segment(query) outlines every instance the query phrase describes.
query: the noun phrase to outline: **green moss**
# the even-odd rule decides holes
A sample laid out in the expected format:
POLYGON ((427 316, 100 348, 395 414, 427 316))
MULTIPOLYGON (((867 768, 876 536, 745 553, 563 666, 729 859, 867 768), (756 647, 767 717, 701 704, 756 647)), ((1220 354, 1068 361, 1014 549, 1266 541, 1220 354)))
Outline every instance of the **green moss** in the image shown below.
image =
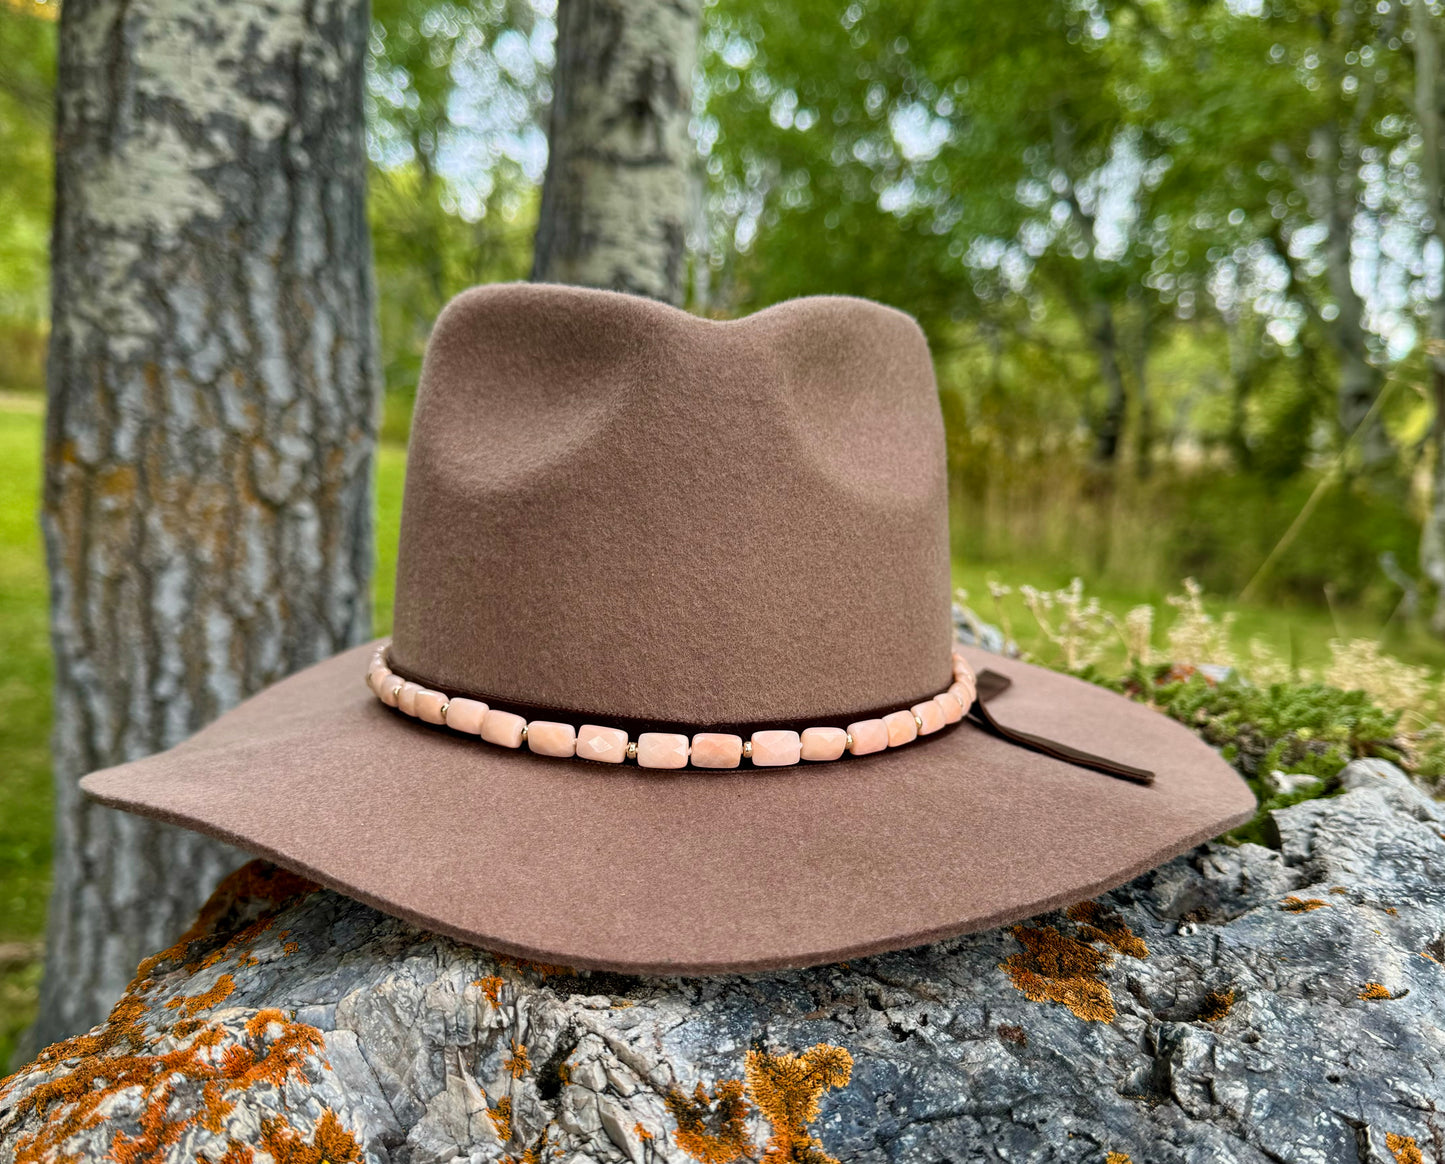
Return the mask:
POLYGON ((1261 803, 1254 819, 1229 834, 1228 840, 1269 843, 1268 813, 1293 804, 1338 793, 1340 769, 1356 758, 1377 757, 1401 764, 1413 771, 1419 763, 1439 764, 1445 756, 1445 735, 1425 753, 1404 746, 1400 736, 1400 712, 1381 709, 1362 691, 1345 691, 1317 682, 1283 682, 1257 686, 1235 676, 1216 683, 1197 671, 1181 675, 1169 667, 1137 668, 1119 680, 1088 670, 1085 677, 1154 704, 1173 718, 1193 728, 1241 772, 1261 803), (1286 792, 1276 791, 1275 772, 1303 780, 1286 792))

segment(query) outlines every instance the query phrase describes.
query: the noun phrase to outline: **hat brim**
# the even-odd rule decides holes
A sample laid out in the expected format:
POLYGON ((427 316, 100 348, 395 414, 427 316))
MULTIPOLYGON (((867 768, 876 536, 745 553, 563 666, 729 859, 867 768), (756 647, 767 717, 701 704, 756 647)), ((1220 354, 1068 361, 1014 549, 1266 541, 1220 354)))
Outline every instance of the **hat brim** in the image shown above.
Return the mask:
POLYGON ((905 947, 1007 923, 1108 890, 1252 816, 1255 799, 1235 771, 1195 734, 1152 709, 1066 675, 978 651, 964 650, 974 666, 1003 672, 1014 684, 989 707, 1002 723, 1157 772, 1153 786, 1140 786, 1031 752, 964 723, 893 752, 773 770, 659 772, 509 751, 405 718, 380 704, 362 685, 368 645, 320 663, 264 691, 170 751, 86 776, 81 787, 100 802, 217 837, 413 923, 504 954, 574 967, 651 974, 700 974, 806 966, 905 947))

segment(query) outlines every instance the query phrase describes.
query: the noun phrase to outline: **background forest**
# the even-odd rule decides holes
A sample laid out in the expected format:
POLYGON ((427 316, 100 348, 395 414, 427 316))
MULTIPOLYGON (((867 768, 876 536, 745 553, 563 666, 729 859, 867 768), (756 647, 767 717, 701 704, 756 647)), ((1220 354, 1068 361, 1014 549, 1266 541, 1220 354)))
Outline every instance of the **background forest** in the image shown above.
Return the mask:
MULTIPOLYGON (((689 310, 729 318, 799 294, 848 293, 878 299, 916 315, 933 345, 949 439, 957 579, 978 609, 1026 641, 1074 643, 1063 627, 1098 619, 1061 594, 1036 622, 1007 623, 1003 591, 1025 581, 1052 592, 1077 575, 1114 610, 1160 601, 1188 575, 1205 595, 1179 601, 1193 629, 1264 642, 1282 666, 1326 666, 1331 638, 1371 640, 1417 665, 1445 664, 1445 165, 1439 56, 1445 13, 1425 1, 1035 0, 983 5, 937 0, 714 0, 705 7, 690 134, 696 147, 685 277, 689 310), (1234 622, 1209 623, 1226 604, 1234 622)), ((370 203, 385 393, 380 456, 376 630, 387 629, 402 458, 419 364, 431 322, 450 295, 472 284, 529 276, 545 164, 557 13, 548 0, 374 0, 366 98, 370 203)), ((0 714, 0 842, 0 1063, 33 1002, 49 855, 48 688, 44 564, 35 520, 47 340, 57 0, 0 0, 0 524, 0 607, 9 659, 0 714)))

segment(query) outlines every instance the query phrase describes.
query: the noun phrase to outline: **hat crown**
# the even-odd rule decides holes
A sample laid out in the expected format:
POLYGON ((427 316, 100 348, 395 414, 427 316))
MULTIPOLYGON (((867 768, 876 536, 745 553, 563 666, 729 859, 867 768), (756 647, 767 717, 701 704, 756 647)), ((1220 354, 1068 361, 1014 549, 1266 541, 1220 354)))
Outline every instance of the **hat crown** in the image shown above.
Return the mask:
POLYGON ((398 671, 445 690, 523 706, 662 724, 729 725, 836 718, 924 697, 948 682, 951 634, 945 456, 941 416, 926 340, 911 317, 865 300, 825 297, 790 301, 741 320, 716 323, 643 298, 560 286, 508 284, 465 291, 442 312, 427 348, 412 427, 399 549, 392 661, 398 671))

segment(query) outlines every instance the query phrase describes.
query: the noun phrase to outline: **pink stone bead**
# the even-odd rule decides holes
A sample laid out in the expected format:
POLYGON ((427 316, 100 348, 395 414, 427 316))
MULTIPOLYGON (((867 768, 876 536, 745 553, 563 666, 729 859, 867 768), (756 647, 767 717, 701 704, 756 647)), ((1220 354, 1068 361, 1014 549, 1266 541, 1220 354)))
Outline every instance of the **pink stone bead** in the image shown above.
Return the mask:
POLYGON ((398 707, 398 688, 404 685, 404 681, 398 676, 392 673, 380 687, 378 694, 382 702, 389 707, 398 707))
POLYGON ((416 715, 416 697, 424 689, 419 685, 410 681, 404 681, 398 695, 396 706, 406 715, 416 715))
POLYGON ((447 725, 457 731, 474 735, 480 735, 484 718, 490 707, 485 703, 465 698, 453 698, 449 704, 447 716, 447 725))
POLYGON ((944 727, 946 722, 943 711, 935 701, 931 699, 915 705, 911 708, 911 714, 922 722, 922 727, 918 729, 918 735, 927 735, 937 731, 944 727))
POLYGON ((578 731, 575 753, 578 757, 606 763, 622 763, 626 756, 628 741, 627 733, 619 729, 594 725, 583 725, 578 731))
POLYGON ((800 739, 800 752, 802 760, 815 761, 826 761, 835 760, 841 757, 846 747, 847 733, 844 729, 835 727, 811 727, 802 731, 800 739))
POLYGON ((447 697, 442 693, 422 688, 414 697, 415 712, 417 717, 425 722, 439 725, 445 723, 445 715, 444 711, 448 703, 447 697))
POLYGON ((888 746, 897 747, 917 739, 918 731, 913 712, 908 710, 901 710, 884 715, 883 721, 887 729, 888 746))
POLYGON ((520 747, 526 722, 522 716, 490 708, 484 715, 480 732, 481 738, 491 743, 510 748, 520 747))
POLYGON ((766 730, 753 733, 751 737, 751 757, 753 765, 760 767, 783 766, 797 764, 800 759, 801 744, 799 733, 788 730, 766 730))
POLYGON ((687 766, 689 753, 689 738, 684 734, 650 732, 640 734, 637 741, 637 764, 642 767, 658 769, 677 769, 687 766))
POLYGON ((850 750, 853 755, 864 755, 880 751, 888 747, 888 727, 882 719, 872 719, 853 723, 848 726, 847 733, 853 737, 853 744, 850 750))
POLYGON ((400 682, 389 669, 382 667, 368 672, 368 684, 375 695, 385 702, 390 688, 397 686, 400 682))
POLYGON ((547 721, 533 721, 528 724, 526 741, 529 749, 536 754, 555 757, 570 757, 574 755, 577 737, 575 729, 569 724, 547 721))
POLYGON ((947 693, 957 698, 966 711, 976 700, 976 689, 973 685, 959 682, 950 686, 947 693))
POLYGON ((954 654, 952 660, 953 675, 956 682, 974 678, 974 673, 971 667, 962 655, 954 654))
POLYGON ((949 724, 957 722, 963 718, 964 710, 961 703, 957 697, 945 692, 935 697, 934 701, 940 708, 944 717, 944 721, 949 724))
POLYGON ((744 742, 740 736, 722 733, 699 733, 692 736, 691 761, 694 766, 702 768, 737 768, 741 762, 744 742))

